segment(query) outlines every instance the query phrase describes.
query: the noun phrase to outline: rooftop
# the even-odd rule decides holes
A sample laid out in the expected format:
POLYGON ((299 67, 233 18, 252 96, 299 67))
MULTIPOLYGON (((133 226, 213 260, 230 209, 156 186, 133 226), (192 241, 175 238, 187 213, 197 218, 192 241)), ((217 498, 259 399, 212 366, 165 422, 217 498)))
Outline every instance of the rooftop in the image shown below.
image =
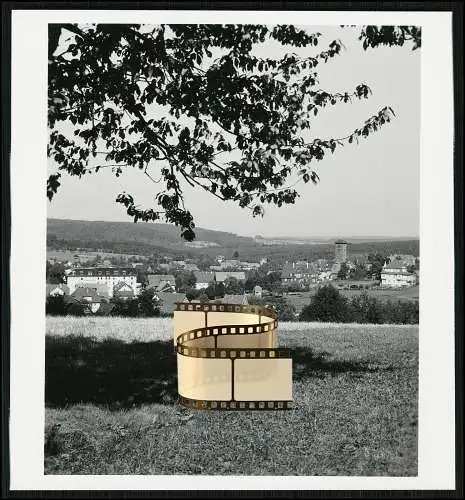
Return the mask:
POLYGON ((229 278, 234 278, 238 280, 246 280, 245 273, 242 271, 232 272, 234 271, 228 272, 224 272, 218 271, 220 272, 215 272, 215 280, 218 282, 222 282, 229 278))
POLYGON ((209 283, 214 281, 215 275, 213 272, 199 271, 194 271, 194 275, 196 279, 197 283, 209 283))
POLYGON ((399 275, 403 276, 407 276, 416 277, 415 273, 410 273, 405 271, 389 272, 382 270, 381 273, 381 275, 388 276, 399 276, 399 275))
POLYGON ((212 303, 235 304, 233 305, 247 305, 248 303, 248 299, 246 295, 234 294, 226 294, 223 298, 219 299, 215 299, 210 301, 212 303))
POLYGON ((132 294, 133 290, 132 287, 130 285, 123 281, 120 281, 115 285, 113 289, 114 293, 119 291, 124 288, 129 288, 132 294))
POLYGON ((151 287, 155 287, 159 285, 159 284, 163 282, 167 282, 174 285, 175 283, 175 279, 174 275, 170 274, 150 274, 148 275, 147 276, 148 282, 148 286, 151 287))
POLYGON ((176 308, 176 302, 181 302, 186 301, 186 294, 182 293, 155 292, 153 298, 159 303, 161 312, 166 313, 173 313, 176 308))
POLYGON ((103 300, 102 296, 100 296, 95 288, 83 287, 78 287, 71 295, 74 299, 78 300, 82 300, 89 297, 91 302, 98 303, 102 302, 103 300))
POLYGON ((135 269, 131 268, 99 267, 88 267, 84 268, 82 267, 73 269, 68 276, 136 276, 137 272, 135 269))
POLYGON ((84 288, 91 289, 95 290, 97 294, 103 297, 108 298, 109 298, 109 290, 107 284, 103 283, 88 283, 90 282, 84 283, 80 283, 78 282, 76 286, 76 290, 80 288, 84 288))
POLYGON ((394 260, 387 264, 385 265, 383 269, 392 270, 398 270, 407 269, 408 266, 409 268, 409 264, 403 261, 395 260, 394 260))

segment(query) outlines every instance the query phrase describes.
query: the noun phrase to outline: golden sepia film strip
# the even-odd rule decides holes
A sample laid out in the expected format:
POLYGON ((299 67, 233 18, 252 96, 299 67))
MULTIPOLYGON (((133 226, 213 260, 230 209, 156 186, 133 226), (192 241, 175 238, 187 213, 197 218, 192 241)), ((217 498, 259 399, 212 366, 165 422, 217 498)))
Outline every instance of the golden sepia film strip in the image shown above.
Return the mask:
POLYGON ((175 351, 177 355, 179 402, 187 407, 199 409, 256 410, 271 410, 290 409, 292 405, 292 361, 290 349, 277 347, 277 321, 275 312, 261 306, 203 303, 177 303, 173 321, 175 351))

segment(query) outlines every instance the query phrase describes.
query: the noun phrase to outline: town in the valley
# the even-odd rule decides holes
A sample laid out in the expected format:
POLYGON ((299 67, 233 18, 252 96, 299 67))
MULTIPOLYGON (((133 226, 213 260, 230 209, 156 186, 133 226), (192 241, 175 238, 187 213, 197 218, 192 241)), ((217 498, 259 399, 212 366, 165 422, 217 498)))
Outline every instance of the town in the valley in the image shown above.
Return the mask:
POLYGON ((349 241, 335 240, 333 258, 321 258, 314 260, 289 260, 278 264, 265 255, 255 262, 241 260, 237 251, 230 256, 218 255, 207 269, 203 260, 192 258, 181 260, 165 256, 159 260, 136 255, 125 258, 106 258, 88 253, 75 254, 72 260, 61 261, 56 256, 47 258, 47 271, 46 299, 62 298, 69 311, 78 310, 85 314, 104 315, 115 314, 115 305, 132 301, 143 296, 160 315, 171 316, 178 302, 194 301, 199 302, 214 301, 233 304, 271 304, 278 298, 291 306, 291 315, 297 319, 302 309, 319 288, 329 284, 348 297, 365 292, 375 296, 401 297, 407 291, 411 291, 409 297, 418 299, 419 271, 419 257, 409 254, 361 254, 351 255, 349 241))

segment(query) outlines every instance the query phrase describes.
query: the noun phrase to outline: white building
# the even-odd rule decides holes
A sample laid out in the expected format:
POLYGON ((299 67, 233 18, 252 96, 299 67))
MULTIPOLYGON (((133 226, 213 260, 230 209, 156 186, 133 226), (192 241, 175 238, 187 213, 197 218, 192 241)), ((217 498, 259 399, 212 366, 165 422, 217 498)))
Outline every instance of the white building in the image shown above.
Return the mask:
POLYGON ((241 267, 241 261, 240 261, 236 259, 228 259, 221 262, 221 267, 224 269, 237 269, 241 267))
POLYGON ((417 282, 417 278, 415 274, 409 273, 388 273, 383 271, 381 274, 381 285, 387 287, 394 288, 414 286, 417 282))
POLYGON ((134 290, 136 294, 137 274, 137 270, 130 268, 110 268, 96 267, 94 268, 79 268, 73 269, 67 277, 67 284, 71 294, 79 287, 84 287, 95 284, 100 285, 107 285, 109 297, 112 297, 114 287, 121 282, 125 283, 134 290))
POLYGON ((243 271, 257 270, 259 269, 261 265, 260 263, 252 262, 240 262, 240 266, 239 264, 240 269, 245 270, 243 271))
POLYGON ((403 287, 412 286, 416 285, 417 281, 417 277, 415 273, 411 273, 407 271, 408 264, 406 262, 395 260, 384 266, 381 275, 381 285, 386 287, 395 288, 403 287))

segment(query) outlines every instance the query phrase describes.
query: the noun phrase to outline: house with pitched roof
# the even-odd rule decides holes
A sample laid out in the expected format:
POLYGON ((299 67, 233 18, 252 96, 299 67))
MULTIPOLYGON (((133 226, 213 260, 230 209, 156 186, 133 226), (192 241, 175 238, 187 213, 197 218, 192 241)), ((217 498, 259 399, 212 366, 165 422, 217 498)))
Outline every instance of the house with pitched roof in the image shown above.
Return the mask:
POLYGON ((113 295, 114 297, 119 298, 125 300, 131 299, 135 297, 135 294, 133 288, 125 282, 121 281, 114 286, 113 295))
POLYGON ((281 273, 281 281, 282 285, 296 285, 303 286, 317 281, 318 277, 318 266, 307 261, 299 261, 297 262, 286 262, 281 273))
POLYGON ((223 304, 244 305, 248 305, 249 301, 247 295, 243 294, 244 295, 238 294, 225 294, 224 297, 220 298, 216 298, 208 301, 208 303, 219 304, 223 304))
POLYGON ((196 279, 195 289, 197 290, 206 289, 210 284, 214 283, 215 279, 215 273, 206 271, 194 271, 194 275, 196 279))
POLYGON ((102 303, 105 302, 105 299, 97 293, 96 288, 82 287, 77 287, 75 291, 70 295, 71 299, 85 306, 85 312, 96 313, 100 308, 102 303))
POLYGON ((175 292, 175 279, 174 275, 170 274, 149 274, 147 277, 148 281, 147 288, 153 288, 157 291, 162 292, 175 292))
POLYGON ((110 291, 108 286, 106 283, 90 282, 86 284, 79 284, 79 282, 75 288, 75 292, 78 288, 90 288, 95 289, 99 296, 104 297, 102 298, 109 299, 111 296, 110 291))
POLYGON ((176 292, 172 293, 160 292, 155 292, 153 296, 153 301, 160 309, 160 314, 173 314, 176 307, 176 302, 186 302, 188 301, 185 294, 176 292))
POLYGON ((417 274, 408 271, 409 264, 404 261, 395 259, 388 264, 385 264, 381 272, 381 286, 392 288, 397 288, 417 285, 417 274))
POLYGON ((223 298, 219 300, 226 304, 244 305, 248 305, 248 299, 247 295, 243 294, 244 295, 236 294, 225 294, 223 298))

